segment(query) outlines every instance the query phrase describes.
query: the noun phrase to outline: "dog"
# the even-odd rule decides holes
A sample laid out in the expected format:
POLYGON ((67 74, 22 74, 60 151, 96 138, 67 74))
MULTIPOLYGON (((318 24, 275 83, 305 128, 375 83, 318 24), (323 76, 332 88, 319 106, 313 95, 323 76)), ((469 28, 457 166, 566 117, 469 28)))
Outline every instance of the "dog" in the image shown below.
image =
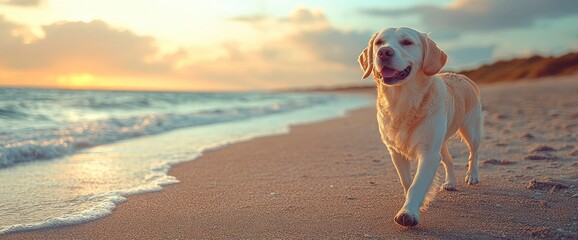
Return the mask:
POLYGON ((362 80, 372 74, 377 86, 377 118, 382 141, 388 149, 405 193, 405 203, 393 219, 397 224, 408 227, 416 226, 419 221, 419 211, 431 186, 441 160, 445 170, 445 181, 440 188, 447 190, 455 190, 457 183, 452 156, 448 152, 447 140, 458 133, 469 149, 468 170, 465 179, 466 184, 473 185, 479 182, 477 158, 482 136, 482 108, 479 89, 473 81, 464 75, 452 73, 439 73, 447 60, 447 56, 428 35, 407 27, 387 28, 374 34, 370 39, 368 45, 357 58, 363 72, 362 80), (412 180, 410 159, 417 159, 418 163, 415 175, 412 180))

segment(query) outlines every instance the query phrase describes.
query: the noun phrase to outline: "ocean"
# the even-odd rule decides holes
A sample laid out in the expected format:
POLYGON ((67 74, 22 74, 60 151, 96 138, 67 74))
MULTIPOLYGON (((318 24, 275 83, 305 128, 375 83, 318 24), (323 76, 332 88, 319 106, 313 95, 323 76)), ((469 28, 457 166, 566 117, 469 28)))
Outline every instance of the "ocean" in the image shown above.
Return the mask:
POLYGON ((349 110, 371 105, 373 101, 363 96, 339 94, 303 92, 254 92, 232 93, 197 92, 139 92, 0 88, 0 234, 82 223, 110 215, 116 206, 124 201, 126 196, 162 190, 162 186, 178 183, 178 179, 166 174, 172 165, 200 157, 205 152, 237 142, 268 135, 287 133, 290 125, 314 122, 342 116, 349 110))

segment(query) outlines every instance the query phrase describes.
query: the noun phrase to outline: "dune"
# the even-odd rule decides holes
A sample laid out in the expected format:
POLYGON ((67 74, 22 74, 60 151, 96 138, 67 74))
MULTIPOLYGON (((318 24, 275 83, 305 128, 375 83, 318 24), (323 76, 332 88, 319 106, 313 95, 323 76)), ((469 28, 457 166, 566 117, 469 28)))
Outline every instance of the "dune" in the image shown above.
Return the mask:
POLYGON ((578 53, 568 53, 558 57, 551 57, 534 56, 527 58, 522 58, 500 61, 490 64, 484 65, 475 69, 463 71, 459 72, 469 77, 478 83, 488 83, 505 82, 543 78, 548 77, 566 76, 573 75, 578 73, 578 53))

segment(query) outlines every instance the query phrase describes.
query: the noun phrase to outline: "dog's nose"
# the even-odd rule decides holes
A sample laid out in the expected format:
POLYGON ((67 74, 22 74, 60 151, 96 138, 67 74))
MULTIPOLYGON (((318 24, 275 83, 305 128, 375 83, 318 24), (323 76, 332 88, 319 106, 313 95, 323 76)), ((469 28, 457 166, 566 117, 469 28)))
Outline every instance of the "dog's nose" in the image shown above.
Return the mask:
POLYGON ((391 47, 387 46, 388 47, 383 47, 379 49, 377 54, 380 59, 385 60, 393 56, 394 55, 394 51, 391 47))

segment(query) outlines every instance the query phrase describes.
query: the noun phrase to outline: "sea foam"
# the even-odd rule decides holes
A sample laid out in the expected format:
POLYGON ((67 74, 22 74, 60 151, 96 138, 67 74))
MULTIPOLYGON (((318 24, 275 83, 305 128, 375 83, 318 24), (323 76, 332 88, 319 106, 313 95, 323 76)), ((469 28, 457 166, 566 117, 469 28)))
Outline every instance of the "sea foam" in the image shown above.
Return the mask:
MULTIPOLYGON (((54 125, 39 124, 35 120, 25 127, 7 129, 0 132, 0 168, 10 166, 16 163, 50 159, 69 155, 83 149, 127 139, 157 134, 177 129, 203 125, 235 121, 297 110, 326 103, 331 101, 336 97, 331 95, 276 94, 251 94, 247 96, 236 94, 218 94, 212 98, 218 98, 221 102, 213 101, 210 108, 194 102, 184 101, 176 104, 173 110, 167 108, 167 96, 163 95, 163 104, 154 109, 148 104, 128 104, 126 99, 117 101, 118 106, 108 102, 100 102, 88 101, 87 106, 82 108, 82 112, 99 117, 82 121, 72 121, 65 119, 57 119, 54 125), (109 113, 105 116, 99 111, 106 107, 107 111, 115 105, 122 111, 109 113), (237 101, 242 103, 233 103, 237 101)), ((61 103, 51 107, 58 111, 64 111, 71 110, 61 103)), ((5 120, 5 126, 13 125, 15 119, 5 120)), ((0 116, 11 117, 12 112, 0 112, 0 116)), ((140 99, 136 102, 152 102, 159 99, 145 100, 140 99)), ((78 104, 74 104, 74 111, 78 111, 78 104)), ((169 102, 179 101, 173 99, 169 102)), ((45 117, 50 117, 52 113, 45 117)))

